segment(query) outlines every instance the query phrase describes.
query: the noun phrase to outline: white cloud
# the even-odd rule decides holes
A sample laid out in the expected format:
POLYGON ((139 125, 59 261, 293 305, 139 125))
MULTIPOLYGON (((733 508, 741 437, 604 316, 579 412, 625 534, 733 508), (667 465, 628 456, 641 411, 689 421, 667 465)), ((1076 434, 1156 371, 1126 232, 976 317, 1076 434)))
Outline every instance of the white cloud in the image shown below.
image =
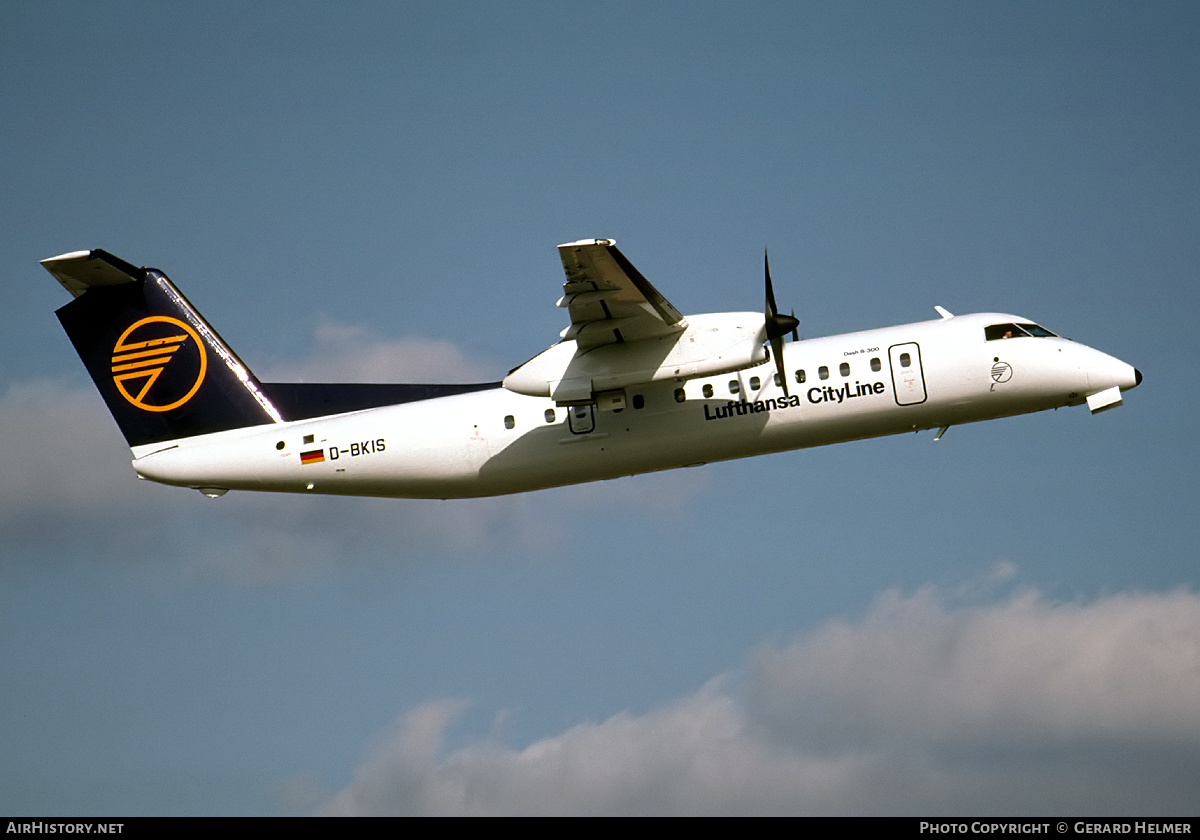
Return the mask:
POLYGON ((1199 723, 1200 669, 1200 616, 1195 595, 1183 592, 1159 596, 1113 595, 1089 604, 1053 604, 1032 590, 1019 593, 1001 604, 947 609, 936 589, 926 588, 907 598, 893 592, 881 597, 864 621, 834 621, 814 636, 759 655, 754 662, 756 715, 777 737, 797 736, 799 746, 815 741, 807 732, 796 732, 788 722, 816 712, 828 729, 836 720, 847 730, 838 737, 870 740, 898 729, 915 736, 937 738, 948 732, 982 741, 1050 736, 1172 738, 1199 723), (821 674, 818 686, 809 676, 821 674))
POLYGON ((774 756, 746 737, 744 719, 732 698, 717 683, 674 706, 643 716, 618 715, 600 724, 584 724, 520 750, 509 750, 490 740, 444 754, 441 740, 462 706, 455 701, 432 703, 409 712, 356 774, 355 782, 323 809, 326 814, 541 814, 718 813, 738 811, 759 796, 782 797, 781 781, 819 768, 797 767, 789 755, 774 756))
POLYGON ((0 456, 5 469, 0 470, 0 514, 6 521, 18 523, 52 514, 62 520, 91 515, 134 503, 129 451, 98 393, 70 388, 54 381, 39 380, 12 385, 0 397, 0 456))
POLYGON ((450 501, 371 499, 234 492, 212 501, 195 492, 138 480, 130 464, 130 453, 98 393, 49 381, 33 381, 11 385, 0 398, 0 538, 6 563, 75 557, 152 568, 181 582, 214 577, 240 583, 260 584, 316 577, 360 578, 396 572, 433 554, 474 557, 501 544, 522 557, 553 557, 570 545, 579 521, 607 508, 628 516, 670 521, 685 515, 688 500, 705 486, 693 470, 508 497, 450 501))
POLYGON ((760 650, 744 673, 720 676, 694 695, 644 715, 619 714, 601 723, 584 724, 517 750, 489 738, 447 751, 443 739, 461 708, 460 702, 431 703, 407 714, 357 771, 353 783, 322 809, 330 814, 689 814, 732 813, 986 815, 1179 814, 1194 812, 1194 782, 1200 767, 1200 596, 1188 592, 1110 595, 1088 603, 1060 604, 1029 590, 985 606, 952 606, 932 587, 908 596, 886 592, 861 620, 837 620, 789 644, 760 650))
POLYGON ((174 570, 183 580, 215 576, 242 582, 263 583, 313 575, 353 575, 412 563, 432 549, 469 552, 501 537, 521 545, 521 534, 535 535, 537 513, 519 499, 486 499, 455 502, 331 498, 275 494, 232 493, 212 501, 193 491, 138 480, 130 464, 130 453, 101 399, 94 391, 75 389, 48 380, 14 384, 0 398, 0 531, 5 563, 73 557, 174 570))
POLYGON ((327 322, 316 327, 314 348, 304 357, 275 364, 255 373, 264 381, 449 383, 494 381, 501 378, 506 369, 468 358, 461 348, 451 341, 419 337, 384 339, 374 335, 363 327, 327 322))

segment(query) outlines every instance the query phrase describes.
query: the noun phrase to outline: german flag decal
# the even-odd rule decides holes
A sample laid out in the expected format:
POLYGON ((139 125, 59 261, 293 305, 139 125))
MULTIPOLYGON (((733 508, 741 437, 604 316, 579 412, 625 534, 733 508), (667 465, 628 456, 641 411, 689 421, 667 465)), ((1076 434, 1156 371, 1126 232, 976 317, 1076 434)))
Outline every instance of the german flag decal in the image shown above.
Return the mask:
POLYGON ((326 461, 323 448, 305 452, 301 452, 300 455, 302 465, 320 463, 326 461))

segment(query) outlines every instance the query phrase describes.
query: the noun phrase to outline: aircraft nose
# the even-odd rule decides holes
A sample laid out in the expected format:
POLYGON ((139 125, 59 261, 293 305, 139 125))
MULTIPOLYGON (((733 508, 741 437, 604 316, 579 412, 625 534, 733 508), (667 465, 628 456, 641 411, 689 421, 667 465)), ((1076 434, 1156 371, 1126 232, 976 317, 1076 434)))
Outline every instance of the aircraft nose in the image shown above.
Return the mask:
POLYGON ((1137 368, 1117 358, 1088 347, 1088 360, 1085 362, 1089 387, 1093 393, 1117 386, 1122 392, 1137 387, 1142 381, 1142 374, 1137 368))
POLYGON ((1119 386, 1122 391, 1129 390, 1138 386, 1142 380, 1142 375, 1138 369, 1125 363, 1120 363, 1124 368, 1124 373, 1116 384, 1119 386))

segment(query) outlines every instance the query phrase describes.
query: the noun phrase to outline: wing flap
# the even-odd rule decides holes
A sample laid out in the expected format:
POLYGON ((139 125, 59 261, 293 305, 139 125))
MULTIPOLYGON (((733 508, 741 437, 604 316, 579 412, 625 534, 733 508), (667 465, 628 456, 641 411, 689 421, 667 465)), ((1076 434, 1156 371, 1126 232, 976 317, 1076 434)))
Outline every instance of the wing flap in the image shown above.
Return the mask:
POLYGON ((563 297, 557 304, 568 309, 572 323, 563 334, 565 338, 574 338, 582 350, 609 344, 665 337, 682 333, 687 328, 687 321, 644 277, 616 247, 613 240, 596 239, 567 243, 558 247, 566 278, 563 297))

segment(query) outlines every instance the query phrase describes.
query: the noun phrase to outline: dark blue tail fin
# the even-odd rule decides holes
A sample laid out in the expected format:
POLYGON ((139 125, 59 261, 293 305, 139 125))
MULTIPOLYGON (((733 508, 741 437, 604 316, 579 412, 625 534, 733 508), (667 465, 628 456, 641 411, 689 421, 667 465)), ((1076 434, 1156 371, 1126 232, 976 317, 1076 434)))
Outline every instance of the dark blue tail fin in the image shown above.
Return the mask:
POLYGON ((100 249, 65 254, 41 262, 76 299, 56 312, 60 321, 131 447, 239 428, 283 421, 258 381, 162 272, 132 265, 100 249))

